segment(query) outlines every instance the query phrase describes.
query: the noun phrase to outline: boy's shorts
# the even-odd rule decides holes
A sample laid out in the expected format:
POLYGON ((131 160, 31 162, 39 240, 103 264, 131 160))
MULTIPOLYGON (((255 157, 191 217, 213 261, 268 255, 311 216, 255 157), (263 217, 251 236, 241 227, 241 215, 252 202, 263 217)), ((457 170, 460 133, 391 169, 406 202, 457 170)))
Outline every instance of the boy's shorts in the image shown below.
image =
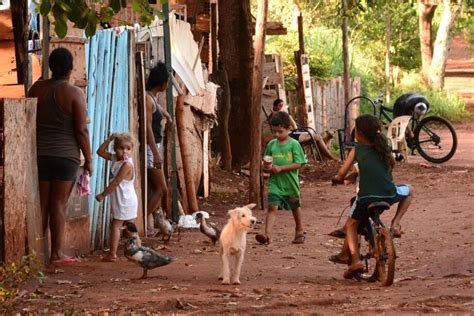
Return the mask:
POLYGON ((356 220, 362 221, 368 216, 367 211, 367 207, 373 202, 384 201, 392 205, 401 201, 405 199, 409 195, 410 191, 409 186, 405 184, 401 185, 397 185, 396 188, 397 191, 395 196, 390 198, 370 198, 360 201, 356 199, 352 205, 349 211, 349 216, 356 220))
POLYGON ((301 206, 300 202, 300 198, 296 196, 283 196, 275 194, 269 193, 268 196, 268 205, 275 205, 282 209, 289 210, 295 209, 300 207, 301 206))

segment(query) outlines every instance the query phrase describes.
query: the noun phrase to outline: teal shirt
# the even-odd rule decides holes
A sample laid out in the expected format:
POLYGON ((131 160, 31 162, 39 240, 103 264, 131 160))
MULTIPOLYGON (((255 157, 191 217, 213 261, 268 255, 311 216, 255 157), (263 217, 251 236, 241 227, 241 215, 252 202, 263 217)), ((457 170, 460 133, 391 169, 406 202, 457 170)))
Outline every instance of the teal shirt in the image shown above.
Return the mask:
MULTIPOLYGON (((273 139, 268 143, 265 151, 265 155, 272 156, 274 165, 281 166, 289 165, 293 163, 299 164, 302 166, 307 163, 304 152, 299 142, 292 138, 289 138, 287 142, 283 144, 280 144, 277 139, 273 139)), ((268 189, 268 194, 275 194, 281 196, 293 196, 300 197, 299 170, 292 170, 290 171, 286 171, 271 175, 269 180, 268 189)))
POLYGON ((359 144, 355 143, 355 158, 358 164, 360 177, 359 184, 359 191, 357 197, 359 201, 367 198, 392 198, 396 196, 396 187, 392 179, 392 171, 390 167, 387 168, 380 159, 372 145, 359 144))

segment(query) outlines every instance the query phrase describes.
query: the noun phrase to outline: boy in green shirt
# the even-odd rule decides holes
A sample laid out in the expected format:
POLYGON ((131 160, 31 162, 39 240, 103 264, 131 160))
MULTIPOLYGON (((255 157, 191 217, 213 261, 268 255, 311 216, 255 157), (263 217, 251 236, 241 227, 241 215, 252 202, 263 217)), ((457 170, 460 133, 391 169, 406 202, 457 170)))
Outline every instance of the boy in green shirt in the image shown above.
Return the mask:
POLYGON ((291 209, 293 214, 296 226, 294 243, 304 243, 305 239, 305 234, 303 230, 302 225, 300 202, 300 191, 298 171, 301 167, 307 163, 303 150, 299 142, 289 136, 291 120, 288 113, 284 112, 276 112, 271 119, 271 125, 276 138, 270 141, 267 146, 265 152, 265 156, 272 156, 272 165, 265 164, 268 169, 264 171, 271 173, 268 186, 268 211, 266 216, 265 229, 265 233, 256 235, 256 240, 262 244, 269 244, 271 239, 271 232, 278 208, 287 209, 291 209))

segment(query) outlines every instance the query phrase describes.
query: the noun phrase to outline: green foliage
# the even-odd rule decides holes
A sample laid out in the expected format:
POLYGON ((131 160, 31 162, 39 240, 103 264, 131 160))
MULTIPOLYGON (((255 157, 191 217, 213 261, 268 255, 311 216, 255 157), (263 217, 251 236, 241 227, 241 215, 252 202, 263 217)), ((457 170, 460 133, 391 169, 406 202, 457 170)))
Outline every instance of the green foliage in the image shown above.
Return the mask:
POLYGON ((14 298, 18 294, 19 290, 18 287, 27 280, 32 277, 37 278, 41 283, 46 278, 43 272, 39 268, 40 266, 36 259, 36 253, 32 253, 22 257, 20 264, 10 263, 5 263, 0 266, 0 302, 0 306, 10 299, 14 298))
MULTIPOLYGON (((53 21, 55 33, 62 39, 67 35, 68 28, 67 23, 68 20, 74 23, 74 27, 85 30, 86 37, 92 36, 96 33, 97 25, 102 22, 110 22, 112 19, 121 9, 126 7, 128 2, 132 1, 132 7, 134 11, 140 14, 140 23, 147 25, 151 24, 156 16, 163 19, 163 13, 150 6, 148 0, 112 0, 108 1, 100 0, 35 0, 38 4, 37 10, 41 15, 50 17, 53 21)), ((161 3, 167 3, 167 0, 161 0, 161 3)))

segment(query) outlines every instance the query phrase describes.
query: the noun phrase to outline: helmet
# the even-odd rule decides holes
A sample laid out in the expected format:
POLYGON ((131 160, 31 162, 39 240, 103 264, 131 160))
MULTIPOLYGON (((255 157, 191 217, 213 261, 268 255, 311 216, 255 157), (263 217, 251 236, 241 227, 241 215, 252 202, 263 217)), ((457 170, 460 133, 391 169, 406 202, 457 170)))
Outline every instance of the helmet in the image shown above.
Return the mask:
POLYGON ((414 108, 414 114, 417 119, 426 114, 428 108, 426 104, 422 102, 420 102, 416 104, 414 108))

